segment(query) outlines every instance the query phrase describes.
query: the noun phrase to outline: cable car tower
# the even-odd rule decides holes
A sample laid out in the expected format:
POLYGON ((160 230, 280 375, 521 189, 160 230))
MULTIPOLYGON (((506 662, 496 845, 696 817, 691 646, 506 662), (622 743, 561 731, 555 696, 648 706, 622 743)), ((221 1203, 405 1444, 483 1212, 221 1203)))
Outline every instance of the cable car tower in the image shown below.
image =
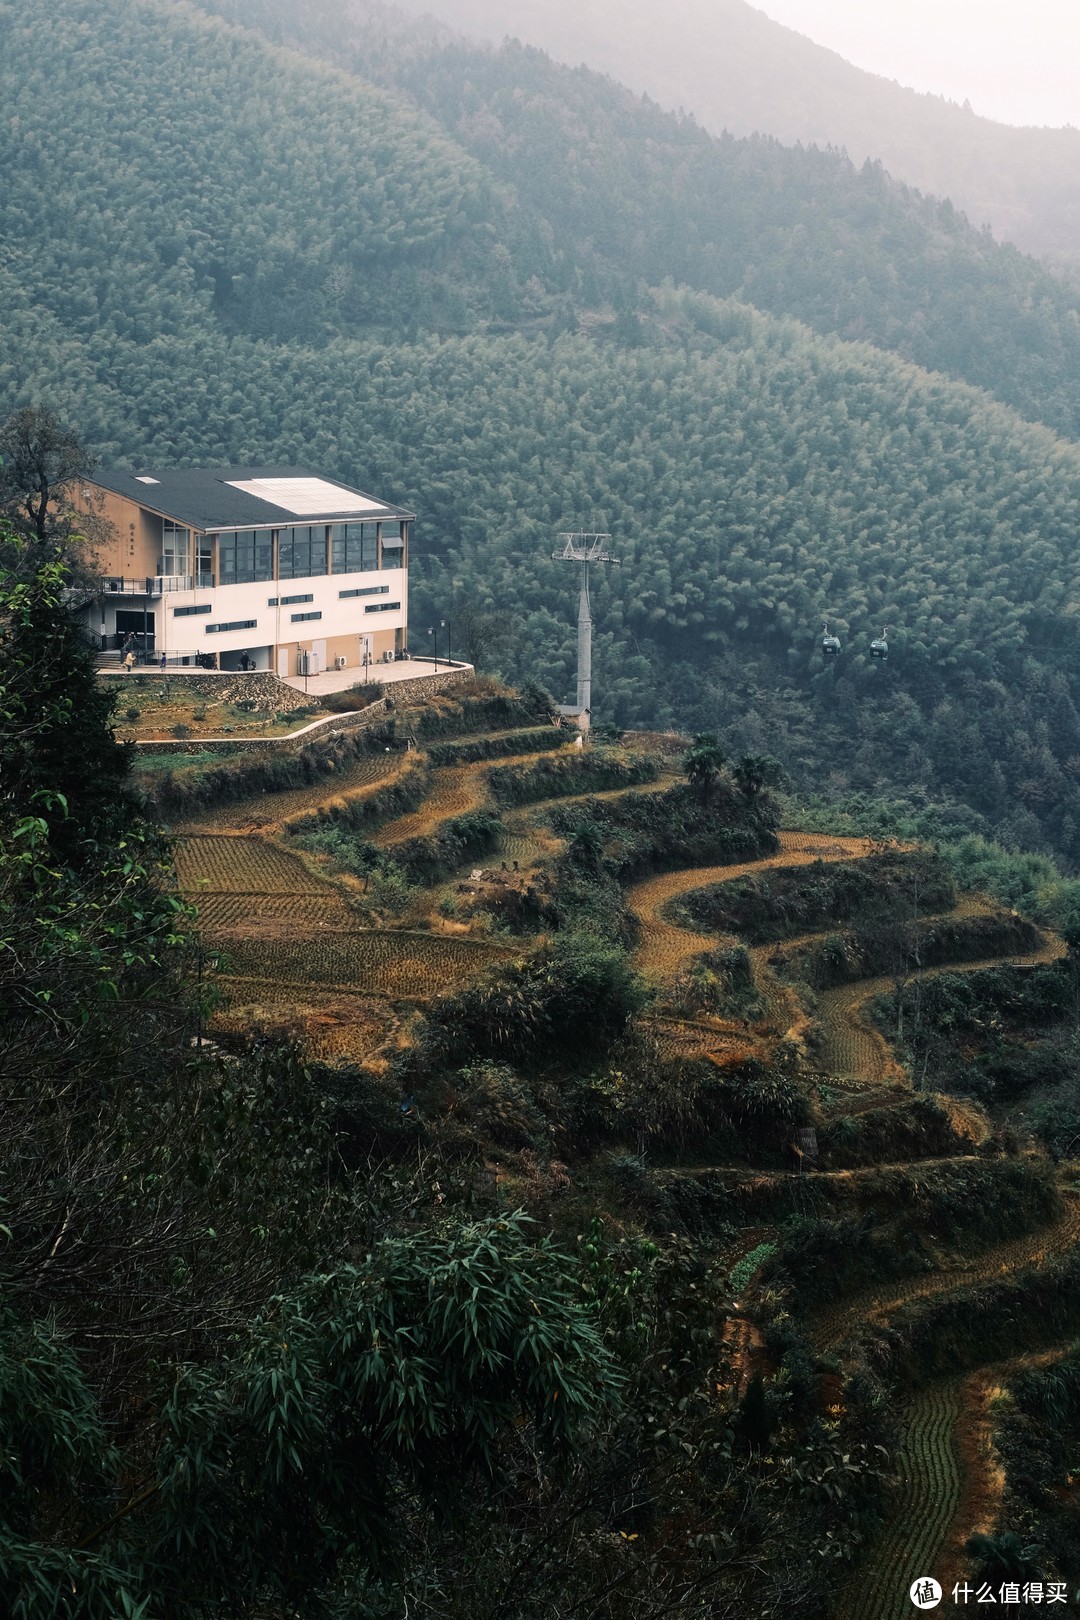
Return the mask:
POLYGON ((581 569, 578 622, 577 708, 562 711, 571 714, 576 712, 580 729, 588 730, 591 712, 591 656, 592 622, 589 589, 589 569, 592 564, 619 564, 620 560, 612 555, 608 547, 611 536, 606 533, 574 533, 558 534, 561 548, 552 551, 552 559, 576 563, 581 569))

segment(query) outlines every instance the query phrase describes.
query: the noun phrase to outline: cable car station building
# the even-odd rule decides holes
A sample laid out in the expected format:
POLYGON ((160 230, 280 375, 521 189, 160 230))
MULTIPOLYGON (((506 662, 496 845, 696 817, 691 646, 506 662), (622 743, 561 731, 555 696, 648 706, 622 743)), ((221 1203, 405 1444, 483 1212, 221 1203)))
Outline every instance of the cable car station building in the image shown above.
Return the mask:
POLYGON ((99 625, 90 624, 104 649, 129 647, 158 659, 230 670, 259 669, 286 676, 387 661, 407 650, 409 542, 413 514, 299 467, 235 467, 138 472, 106 471, 84 481, 83 499, 111 525, 111 538, 101 553, 103 572, 99 625))

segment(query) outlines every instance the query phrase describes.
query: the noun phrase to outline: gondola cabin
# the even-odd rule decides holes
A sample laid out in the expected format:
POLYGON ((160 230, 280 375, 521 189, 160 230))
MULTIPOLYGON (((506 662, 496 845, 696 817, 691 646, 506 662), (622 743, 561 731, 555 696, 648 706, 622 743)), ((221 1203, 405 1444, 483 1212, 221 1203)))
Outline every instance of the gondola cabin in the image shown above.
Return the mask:
POLYGON ((871 641, 870 648, 870 655, 873 660, 886 661, 888 657, 888 643, 886 637, 886 631, 883 630, 881 636, 871 641))
POLYGON ((827 621, 822 627, 822 636, 821 649, 823 657, 827 660, 835 659, 841 652, 841 644, 838 638, 829 633, 827 621))

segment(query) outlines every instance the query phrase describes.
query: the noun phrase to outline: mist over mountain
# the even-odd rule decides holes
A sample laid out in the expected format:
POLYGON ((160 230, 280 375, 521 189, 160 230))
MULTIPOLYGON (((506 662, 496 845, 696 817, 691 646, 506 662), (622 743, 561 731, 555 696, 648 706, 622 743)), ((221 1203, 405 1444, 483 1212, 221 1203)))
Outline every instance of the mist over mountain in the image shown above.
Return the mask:
POLYGON ((855 164, 878 159, 895 178, 953 202, 978 227, 989 223, 995 235, 1034 253, 1070 261, 1080 260, 1080 131, 1074 129, 1014 128, 977 115, 967 108, 863 70, 741 0, 673 0, 663 7, 649 0, 439 0, 403 0, 408 11, 430 14, 456 28, 497 42, 513 34, 571 64, 586 63, 673 109, 683 108, 714 133, 769 133, 784 142, 843 148, 855 164))

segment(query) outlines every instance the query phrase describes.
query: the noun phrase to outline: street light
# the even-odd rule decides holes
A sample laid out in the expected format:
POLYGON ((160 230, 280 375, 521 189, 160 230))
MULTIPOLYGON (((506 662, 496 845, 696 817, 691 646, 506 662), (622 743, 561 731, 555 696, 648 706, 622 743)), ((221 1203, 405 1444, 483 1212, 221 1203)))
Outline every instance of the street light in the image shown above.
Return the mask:
POLYGON ((440 621, 440 628, 445 627, 447 632, 447 665, 452 664, 451 639, 451 621, 449 616, 444 620, 440 621))
POLYGON ((437 673, 438 667, 437 636, 434 631, 430 626, 427 631, 428 638, 434 638, 433 642, 434 650, 434 669, 437 673))

